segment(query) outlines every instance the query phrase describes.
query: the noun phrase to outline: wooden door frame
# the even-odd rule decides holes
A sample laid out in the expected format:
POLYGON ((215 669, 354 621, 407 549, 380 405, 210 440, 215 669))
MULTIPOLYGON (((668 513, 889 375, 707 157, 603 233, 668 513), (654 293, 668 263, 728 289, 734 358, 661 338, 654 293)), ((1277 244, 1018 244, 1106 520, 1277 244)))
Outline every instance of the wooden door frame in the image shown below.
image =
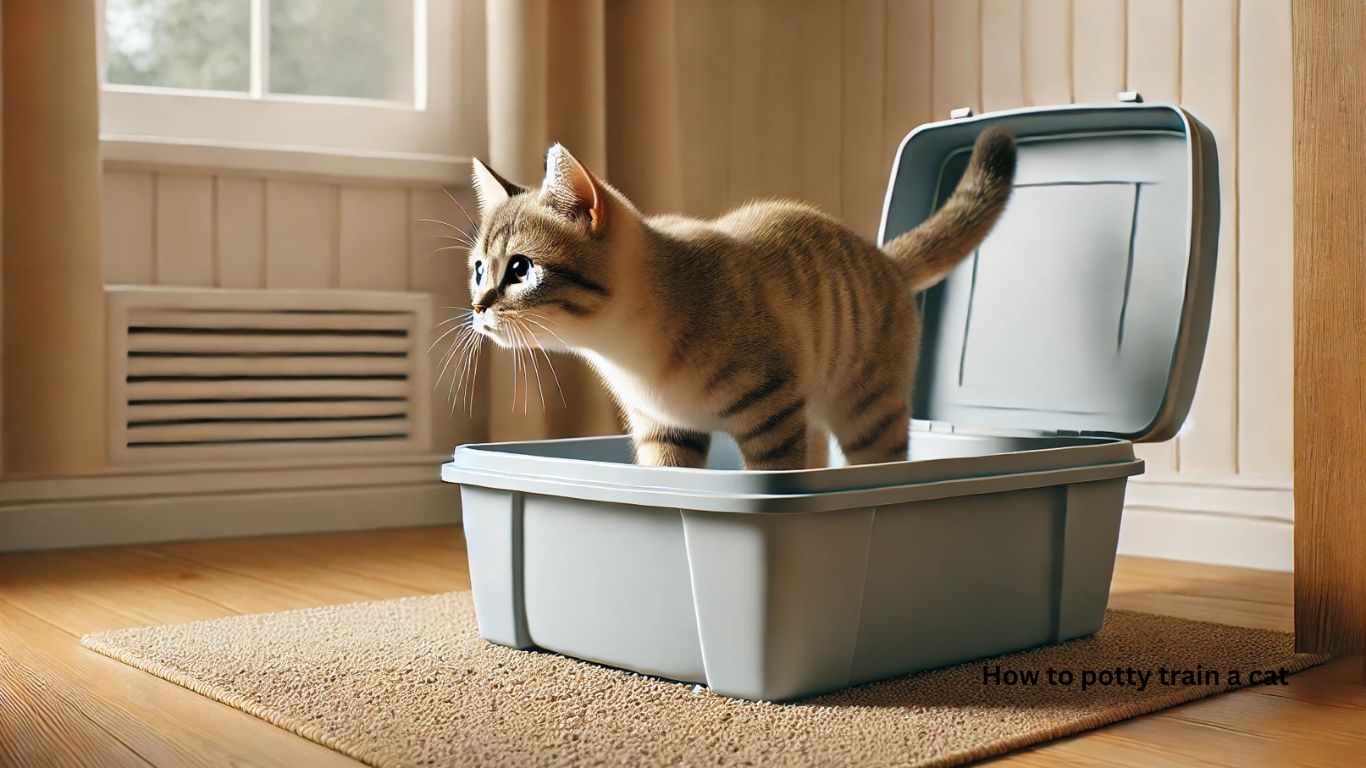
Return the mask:
POLYGON ((1354 654, 1366 651, 1366 22, 1366 3, 1361 0, 1292 0, 1294 82, 1294 446, 1295 626, 1297 651, 1354 654))

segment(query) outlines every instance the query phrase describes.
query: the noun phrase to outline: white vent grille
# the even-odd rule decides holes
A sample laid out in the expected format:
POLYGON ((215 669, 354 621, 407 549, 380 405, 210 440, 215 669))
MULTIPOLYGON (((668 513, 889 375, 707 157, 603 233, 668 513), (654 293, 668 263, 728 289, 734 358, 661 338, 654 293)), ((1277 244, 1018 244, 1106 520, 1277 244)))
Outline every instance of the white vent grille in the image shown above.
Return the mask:
POLYGON ((428 430, 425 343, 429 326, 429 298, 423 294, 360 292, 231 291, 140 288, 108 288, 110 343, 110 447, 113 461, 155 461, 243 459, 309 455, 426 450, 428 430))

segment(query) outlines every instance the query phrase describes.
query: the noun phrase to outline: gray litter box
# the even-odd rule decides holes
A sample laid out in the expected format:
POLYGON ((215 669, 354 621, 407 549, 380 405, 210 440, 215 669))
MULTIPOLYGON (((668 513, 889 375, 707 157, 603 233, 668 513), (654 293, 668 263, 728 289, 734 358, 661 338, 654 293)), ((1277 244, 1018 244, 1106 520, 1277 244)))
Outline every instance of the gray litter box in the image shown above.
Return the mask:
POLYGON ((734 442, 718 436, 704 471, 631 465, 628 437, 610 437, 460 446, 442 478, 460 486, 479 633, 489 641, 516 648, 536 648, 671 679, 705 684, 718 693, 750 699, 783 700, 1087 635, 1100 629, 1106 607, 1127 478, 1144 471, 1130 441, 1167 439, 1180 427, 1192 399, 1207 333, 1219 221, 1216 148, 1208 129, 1175 105, 1127 104, 1026 109, 919 126, 900 145, 886 199, 880 236, 884 241, 918 224, 953 188, 980 129, 1006 123, 1019 139, 1018 189, 998 227, 976 254, 921 299, 926 331, 914 401, 910 461, 778 472, 742 471, 734 442))

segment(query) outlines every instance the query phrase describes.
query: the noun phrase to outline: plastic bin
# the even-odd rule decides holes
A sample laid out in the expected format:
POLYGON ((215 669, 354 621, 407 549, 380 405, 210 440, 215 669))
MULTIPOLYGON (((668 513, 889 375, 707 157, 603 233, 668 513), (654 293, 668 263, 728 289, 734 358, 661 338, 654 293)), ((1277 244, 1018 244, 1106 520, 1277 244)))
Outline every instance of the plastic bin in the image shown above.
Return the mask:
POLYGON ((982 126, 1003 121, 1014 130, 1021 149, 1016 193, 995 231, 975 254, 921 299, 926 328, 916 389, 909 461, 828 468, 780 472, 742 471, 734 441, 717 435, 705 470, 631 465, 628 437, 611 437, 460 446, 442 478, 460 485, 477 620, 484 639, 516 648, 538 648, 649 674, 707 685, 718 693, 751 699, 782 700, 1087 635, 1100 629, 1109 593, 1126 480, 1143 470, 1130 441, 1168 438, 1181 426, 1193 395, 1208 326, 1218 227, 1217 167, 1213 138, 1199 122, 1175 105, 1125 105, 1023 109, 920 126, 902 142, 887 195, 881 234, 884 241, 916 225, 951 191, 982 126))

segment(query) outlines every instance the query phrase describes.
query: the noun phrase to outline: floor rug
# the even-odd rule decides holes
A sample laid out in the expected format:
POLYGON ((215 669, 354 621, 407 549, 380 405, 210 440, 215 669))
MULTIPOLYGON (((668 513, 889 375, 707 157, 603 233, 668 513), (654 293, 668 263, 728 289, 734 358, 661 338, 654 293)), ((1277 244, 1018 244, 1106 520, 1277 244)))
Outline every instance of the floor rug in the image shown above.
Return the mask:
POLYGON ((1301 670, 1327 658, 1293 654, 1290 634, 1113 610, 1095 637, 864 686, 794 703, 755 703, 714 695, 702 687, 632 674, 541 652, 513 651, 480 640, 469 593, 462 592, 96 633, 81 639, 86 646, 375 766, 546 765, 859 765, 943 766, 961 764, 1173 706, 1241 686, 1301 670))

